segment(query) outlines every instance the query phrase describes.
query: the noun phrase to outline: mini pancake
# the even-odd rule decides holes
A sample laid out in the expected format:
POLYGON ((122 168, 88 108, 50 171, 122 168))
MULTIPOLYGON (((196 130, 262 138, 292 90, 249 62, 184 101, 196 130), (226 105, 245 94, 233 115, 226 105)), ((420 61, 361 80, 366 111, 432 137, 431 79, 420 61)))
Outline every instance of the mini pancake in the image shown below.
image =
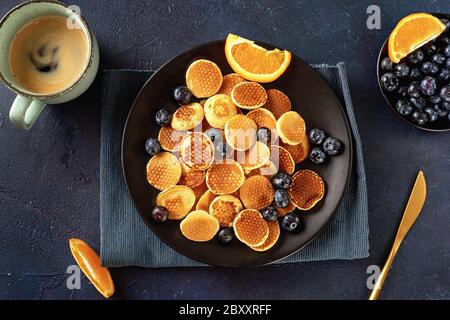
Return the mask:
POLYGON ((180 144, 179 148, 180 154, 180 160, 191 169, 200 170, 205 170, 210 167, 213 163, 214 159, 214 146, 210 138, 203 133, 199 132, 192 132, 186 135, 180 144))
POLYGON ((231 195, 222 195, 215 198, 210 205, 209 212, 212 215, 218 220, 221 227, 228 227, 232 226, 234 219, 239 212, 243 210, 243 206, 241 202, 238 198, 231 195))
POLYGON ((182 169, 182 174, 179 181, 178 185, 184 185, 189 187, 192 188, 202 185, 205 181, 206 171, 204 170, 196 170, 191 168, 187 166, 183 163, 181 163, 182 169))
POLYGON ((201 198, 208 190, 208 188, 206 184, 206 182, 205 180, 202 184, 196 187, 191 188, 194 192, 196 196, 196 200, 194 204, 193 208, 196 208, 198 204, 198 203, 201 198))
POLYGON ((270 150, 268 146, 263 142, 257 141, 250 149, 244 152, 237 152, 237 161, 241 164, 243 168, 245 173, 249 173, 250 171, 261 167, 270 160, 270 150))
POLYGON ((270 160, 277 166, 278 170, 279 171, 283 171, 289 174, 293 174, 295 170, 295 163, 290 153, 284 148, 280 146, 274 145, 273 144, 270 148, 271 152, 270 160))
POLYGON ((247 116, 253 120, 254 120, 257 125, 258 128, 265 127, 274 131, 276 130, 276 123, 277 121, 275 117, 272 112, 265 108, 258 108, 247 113, 247 116))
POLYGON ((220 69, 214 62, 204 59, 200 59, 193 62, 188 68, 186 75, 186 82, 187 86, 194 96, 198 98, 207 98, 212 96, 218 92, 222 85, 223 77, 220 69))
POLYGON ((244 183, 240 189, 240 198, 244 206, 249 209, 254 209, 259 210, 264 208, 270 205, 273 201, 275 192, 269 179, 263 176, 256 175, 248 178, 244 183))
POLYGON ((196 209, 199 210, 209 211, 210 205, 212 202, 217 196, 211 190, 207 189, 197 202, 196 209))
POLYGON ((308 210, 312 208, 324 197, 325 191, 325 187, 323 179, 319 175, 313 171, 309 170, 299 170, 292 178, 292 182, 289 188, 289 195, 292 202, 298 209, 303 210, 308 210))
POLYGON ((268 95, 267 101, 263 108, 265 108, 272 112, 276 119, 280 118, 283 114, 290 111, 292 107, 291 102, 287 95, 286 95, 282 92, 276 89, 271 89, 267 90, 267 97, 268 95))
POLYGON ((267 93, 263 86, 258 83, 254 82, 243 82, 236 85, 231 92, 231 96, 234 104, 240 108, 249 110, 258 108, 263 106, 267 101, 267 93))
POLYGON ((247 113, 247 116, 254 120, 257 125, 258 129, 263 127, 267 128, 271 130, 271 139, 270 143, 274 143, 277 139, 277 135, 276 124, 277 121, 273 113, 265 108, 258 108, 247 113))
POLYGON ((267 222, 269 227, 269 233, 268 237, 262 245, 256 246, 252 246, 251 248, 256 251, 261 252, 266 251, 272 248, 277 242, 279 238, 280 234, 280 229, 278 221, 277 220, 272 222, 267 222))
POLYGON ((231 98, 224 94, 218 94, 209 98, 204 105, 204 109, 205 117, 210 125, 215 128, 223 129, 226 123, 229 119, 237 114, 237 108, 233 103, 231 98))
POLYGON ((213 193, 218 195, 229 194, 233 193, 241 187, 245 180, 244 171, 239 163, 231 159, 226 159, 228 160, 222 163, 217 163, 212 166, 207 170, 206 177, 206 182, 209 188, 213 193))
POLYGON ((180 220, 184 218, 191 210, 196 200, 196 197, 194 192, 191 188, 184 186, 177 185, 169 188, 159 193, 156 199, 157 206, 162 206, 166 208, 169 212, 169 219, 174 220, 180 220))
POLYGON ((296 208, 294 204, 290 201, 288 207, 284 208, 277 208, 278 216, 281 217, 282 217, 288 214, 289 213, 293 212, 296 208))
POLYGON ((236 85, 240 83, 245 82, 245 80, 237 74, 235 73, 231 73, 233 74, 228 74, 223 77, 223 80, 222 85, 218 93, 221 94, 226 94, 226 95, 231 97, 231 93, 233 89, 236 85))
POLYGON ((182 106, 175 111, 172 118, 171 125, 173 129, 178 130, 189 130, 193 129, 201 123, 204 118, 204 113, 202 105, 198 103, 195 102, 182 106))
POLYGON ((182 131, 176 130, 169 126, 166 126, 161 128, 158 135, 158 139, 160 143, 162 148, 167 151, 173 152, 177 150, 179 145, 183 138, 187 135, 188 131, 182 131))
POLYGON ((252 209, 245 209, 238 214, 235 219, 233 223, 233 227, 237 238, 242 242, 247 245, 252 247, 263 245, 269 235, 269 227, 267 222, 263 218, 259 211, 252 209))
POLYGON ((284 143, 291 145, 296 145, 300 144, 305 137, 306 129, 305 121, 297 112, 293 111, 285 112, 277 121, 276 128, 279 136, 284 143))
POLYGON ((146 168, 147 176, 147 182, 154 187, 159 190, 164 190, 170 187, 175 185, 179 182, 181 175, 181 171, 182 171, 180 162, 175 155, 168 152, 161 152, 151 158, 147 164, 146 168))
POLYGON ((278 171, 278 169, 273 162, 269 160, 262 166, 256 169, 250 171, 247 175, 247 177, 253 176, 256 175, 261 175, 266 177, 269 179, 271 179, 278 171))
POLYGON ((202 210, 197 210, 189 213, 185 219, 180 223, 180 229, 182 233, 187 239, 198 242, 205 242, 213 239, 219 230, 220 226, 218 220, 207 212, 202 210))
POLYGON ((257 139, 256 135, 257 127, 256 123, 250 118, 242 114, 238 114, 229 119, 226 123, 224 128, 225 138, 228 144, 234 149, 240 151, 244 151, 250 149, 256 141, 257 139))
POLYGON ((282 142, 280 143, 280 147, 281 146, 287 150, 291 155, 295 163, 298 164, 305 160, 308 156, 310 151, 310 147, 309 140, 306 134, 305 135, 305 136, 301 143, 295 146, 289 145, 282 142))

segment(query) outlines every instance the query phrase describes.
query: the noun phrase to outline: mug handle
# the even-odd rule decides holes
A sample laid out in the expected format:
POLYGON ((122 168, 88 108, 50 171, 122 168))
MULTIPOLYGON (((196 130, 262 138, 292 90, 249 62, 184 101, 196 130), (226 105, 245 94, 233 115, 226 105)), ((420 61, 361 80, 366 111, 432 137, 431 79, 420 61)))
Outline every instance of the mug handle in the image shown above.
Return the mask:
POLYGON ((12 105, 9 116, 11 121, 16 127, 20 129, 27 130, 31 128, 39 116, 45 108, 45 103, 39 100, 34 100, 28 97, 21 95, 17 95, 12 105))

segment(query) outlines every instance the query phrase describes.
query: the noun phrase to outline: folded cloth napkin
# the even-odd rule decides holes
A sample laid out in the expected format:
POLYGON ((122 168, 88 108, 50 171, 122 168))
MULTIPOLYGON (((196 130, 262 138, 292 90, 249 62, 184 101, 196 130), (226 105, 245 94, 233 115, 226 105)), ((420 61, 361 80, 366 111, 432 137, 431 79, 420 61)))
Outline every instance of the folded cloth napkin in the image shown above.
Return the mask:
MULTIPOLYGON (((108 70, 103 72, 101 131, 100 178, 100 216, 101 238, 101 259, 103 264, 108 267, 136 266, 149 267, 175 267, 201 266, 203 265, 178 253, 158 239, 146 226, 139 215, 130 197, 122 174, 121 161, 121 140, 125 121, 134 99, 153 71, 117 70, 108 70)), ((342 200, 335 215, 319 236, 310 244, 302 250, 277 263, 287 263, 339 259, 356 259, 369 256, 368 225, 368 209, 367 192, 361 142, 353 110, 344 63, 340 63, 335 66, 324 64, 313 66, 336 92, 346 110, 353 136, 355 155, 353 170, 342 200)))

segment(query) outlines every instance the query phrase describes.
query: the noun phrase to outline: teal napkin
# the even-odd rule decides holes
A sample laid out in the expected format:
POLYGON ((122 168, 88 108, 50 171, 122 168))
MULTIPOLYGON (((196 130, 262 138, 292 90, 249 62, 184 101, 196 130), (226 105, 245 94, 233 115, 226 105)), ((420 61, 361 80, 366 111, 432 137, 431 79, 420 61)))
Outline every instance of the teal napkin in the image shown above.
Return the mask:
MULTIPOLYGON (((103 264, 108 267, 138 266, 145 267, 183 267, 202 266, 202 264, 183 256, 165 244, 150 231, 141 219, 130 197, 122 174, 121 161, 121 138, 126 119, 134 98, 153 71, 119 70, 108 70, 103 72, 100 165, 100 217, 101 239, 101 259, 103 264)), ((352 132, 355 149, 354 163, 348 185, 335 215, 320 235, 302 250, 276 263, 287 263, 339 259, 355 259, 368 257, 369 253, 368 203, 366 181, 361 142, 352 105, 344 63, 340 63, 335 66, 324 64, 313 66, 336 92, 346 110, 352 132)))

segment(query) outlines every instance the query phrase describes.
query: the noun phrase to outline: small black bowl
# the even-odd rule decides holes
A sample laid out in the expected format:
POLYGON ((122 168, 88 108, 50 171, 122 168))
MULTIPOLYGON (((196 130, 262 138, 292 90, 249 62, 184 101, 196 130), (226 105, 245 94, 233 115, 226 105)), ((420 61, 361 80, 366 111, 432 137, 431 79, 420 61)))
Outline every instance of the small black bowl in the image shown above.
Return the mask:
MULTIPOLYGON (((441 132, 450 131, 450 120, 444 119, 439 119, 434 122, 427 122, 425 125, 421 126, 413 122, 411 116, 404 116, 398 113, 395 107, 396 102, 399 98, 396 93, 385 92, 382 88, 380 78, 383 73, 381 69, 381 61, 386 57, 388 57, 388 38, 384 42, 381 48, 378 56, 377 65, 377 79, 380 90, 385 100, 395 114, 403 120, 409 124, 417 128, 427 131, 437 132, 441 132)), ((444 18, 450 20, 450 14, 436 13, 430 13, 439 18, 444 18)))

